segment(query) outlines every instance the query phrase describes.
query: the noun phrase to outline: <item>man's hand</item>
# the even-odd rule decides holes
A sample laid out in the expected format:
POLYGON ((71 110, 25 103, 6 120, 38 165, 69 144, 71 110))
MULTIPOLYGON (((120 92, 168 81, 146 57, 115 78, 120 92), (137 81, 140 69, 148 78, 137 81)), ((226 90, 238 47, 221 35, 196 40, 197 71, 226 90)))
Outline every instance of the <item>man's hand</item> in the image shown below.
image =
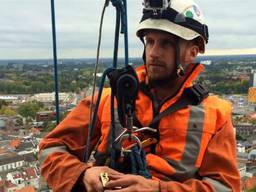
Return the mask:
POLYGON ((104 166, 98 166, 100 167, 95 166, 97 167, 92 167, 86 170, 83 177, 83 182, 85 186, 87 192, 102 192, 104 191, 103 186, 100 179, 100 175, 101 173, 105 173, 110 174, 114 176, 123 175, 123 174, 116 171, 108 167, 104 166))
POLYGON ((147 179, 141 176, 135 175, 129 175, 131 174, 123 175, 116 175, 108 174, 110 179, 106 186, 107 190, 103 191, 106 192, 151 192, 158 192, 159 190, 159 183, 160 182, 149 179, 147 179))

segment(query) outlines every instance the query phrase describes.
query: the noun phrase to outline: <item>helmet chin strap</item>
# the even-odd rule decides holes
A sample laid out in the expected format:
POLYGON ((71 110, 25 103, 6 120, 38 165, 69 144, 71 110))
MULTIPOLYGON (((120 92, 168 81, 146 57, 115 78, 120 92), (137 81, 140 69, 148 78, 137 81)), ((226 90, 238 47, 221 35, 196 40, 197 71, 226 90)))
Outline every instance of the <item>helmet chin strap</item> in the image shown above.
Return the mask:
POLYGON ((145 49, 146 47, 145 42, 143 38, 144 37, 140 37, 140 39, 143 44, 144 48, 142 58, 144 62, 145 65, 146 63, 146 58, 145 49))
POLYGON ((176 66, 176 73, 178 77, 181 77, 185 75, 185 71, 181 64, 180 59, 181 55, 180 54, 180 39, 178 36, 177 39, 176 48, 175 46, 176 50, 176 56, 175 60, 176 66))

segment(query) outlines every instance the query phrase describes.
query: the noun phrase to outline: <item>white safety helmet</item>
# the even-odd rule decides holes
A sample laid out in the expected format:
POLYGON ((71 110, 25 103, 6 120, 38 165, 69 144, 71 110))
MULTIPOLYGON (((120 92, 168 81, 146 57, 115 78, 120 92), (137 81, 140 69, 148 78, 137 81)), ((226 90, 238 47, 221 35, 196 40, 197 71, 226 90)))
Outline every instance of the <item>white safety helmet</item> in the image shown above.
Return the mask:
POLYGON ((192 40, 198 37, 199 41, 198 40, 199 49, 200 53, 204 53, 205 49, 205 45, 208 41, 208 28, 205 23, 203 13, 195 2, 191 0, 144 0, 143 16, 138 27, 137 32, 137 36, 141 38, 144 36, 144 30, 154 29, 164 31, 175 35, 186 40, 192 40))

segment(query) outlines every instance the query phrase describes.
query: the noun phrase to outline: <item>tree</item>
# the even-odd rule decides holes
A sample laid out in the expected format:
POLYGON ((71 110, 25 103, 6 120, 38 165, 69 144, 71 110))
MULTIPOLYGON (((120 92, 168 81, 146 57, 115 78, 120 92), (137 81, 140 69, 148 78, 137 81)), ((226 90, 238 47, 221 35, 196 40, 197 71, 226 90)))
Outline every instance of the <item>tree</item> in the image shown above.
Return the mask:
POLYGON ((62 112, 60 115, 60 121, 61 121, 66 118, 66 116, 71 112, 69 111, 64 111, 66 112, 62 112))
POLYGON ((246 141, 246 140, 245 136, 237 134, 236 135, 236 140, 241 141, 246 141))
POLYGON ((2 106, 7 106, 8 104, 5 100, 1 100, 0 98, 0 108, 1 110, 2 106))
POLYGON ((255 192, 256 190, 256 186, 254 186, 254 188, 249 190, 245 190, 248 192, 255 192))
POLYGON ((23 122, 22 118, 17 118, 16 123, 18 126, 23 126, 23 122))
POLYGON ((249 122, 252 123, 255 127, 256 123, 256 119, 253 119, 249 122))
POLYGON ((26 118, 32 118, 34 119, 36 115, 37 112, 42 108, 43 108, 43 104, 40 102, 34 101, 30 101, 32 102, 27 102, 23 103, 19 106, 17 110, 20 115, 26 118))
POLYGON ((46 130, 48 132, 52 131, 56 126, 56 122, 50 121, 48 121, 44 123, 45 125, 43 126, 45 126, 44 130, 46 130))
POLYGON ((2 106, 2 108, 0 108, 0 114, 2 115, 11 116, 15 116, 17 113, 9 107, 7 106, 2 106))

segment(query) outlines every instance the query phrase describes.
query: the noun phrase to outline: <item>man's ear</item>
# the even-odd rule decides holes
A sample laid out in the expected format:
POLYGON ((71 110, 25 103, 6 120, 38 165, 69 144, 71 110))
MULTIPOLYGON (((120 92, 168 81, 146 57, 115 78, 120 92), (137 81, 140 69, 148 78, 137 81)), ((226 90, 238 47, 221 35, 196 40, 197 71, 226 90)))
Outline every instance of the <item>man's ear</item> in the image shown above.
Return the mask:
POLYGON ((198 45, 195 44, 191 42, 187 45, 187 47, 185 55, 185 63, 192 63, 195 59, 199 52, 199 48, 198 45))

